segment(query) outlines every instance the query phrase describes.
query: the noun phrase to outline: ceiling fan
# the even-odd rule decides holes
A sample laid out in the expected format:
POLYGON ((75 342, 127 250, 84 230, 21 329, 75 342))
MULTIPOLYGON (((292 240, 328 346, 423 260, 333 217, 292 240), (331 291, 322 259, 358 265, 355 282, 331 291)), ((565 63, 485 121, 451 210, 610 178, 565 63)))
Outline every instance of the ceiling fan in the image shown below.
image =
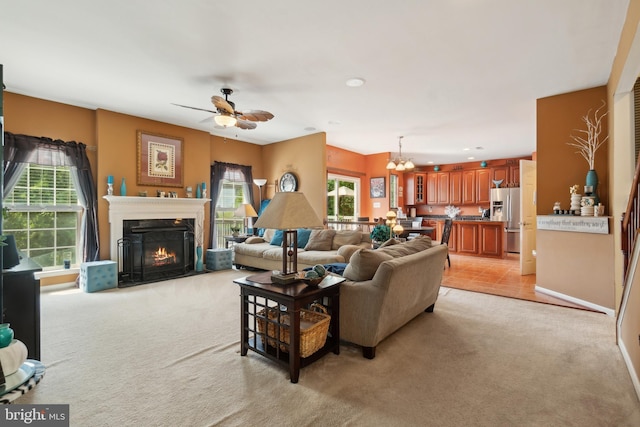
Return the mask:
POLYGON ((224 98, 215 95, 210 98, 216 109, 215 111, 201 108, 177 104, 172 104, 174 105, 186 108, 214 113, 214 121, 219 125, 226 128, 233 126, 243 129, 254 129, 258 126, 255 122, 267 121, 273 118, 273 114, 267 111, 259 110, 248 110, 243 112, 235 110, 235 103, 228 100, 228 96, 234 92, 229 88, 222 88, 221 91, 224 95, 224 98))

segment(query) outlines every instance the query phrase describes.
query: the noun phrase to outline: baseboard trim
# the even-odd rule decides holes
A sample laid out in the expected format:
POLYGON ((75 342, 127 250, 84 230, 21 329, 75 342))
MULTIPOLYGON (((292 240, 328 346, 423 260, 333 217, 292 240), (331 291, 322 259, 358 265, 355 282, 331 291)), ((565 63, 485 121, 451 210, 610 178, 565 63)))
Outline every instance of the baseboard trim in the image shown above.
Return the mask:
POLYGON ((552 290, 540 287, 536 285, 534 289, 538 292, 545 294, 576 304, 604 313, 609 316, 615 317, 615 310, 605 307, 586 301, 563 294, 557 292, 552 290))
POLYGON ((640 401, 640 379, 637 372, 635 370, 630 356, 622 340, 618 340, 618 346, 621 352, 622 356, 627 368, 633 384, 635 390, 638 398, 640 401))

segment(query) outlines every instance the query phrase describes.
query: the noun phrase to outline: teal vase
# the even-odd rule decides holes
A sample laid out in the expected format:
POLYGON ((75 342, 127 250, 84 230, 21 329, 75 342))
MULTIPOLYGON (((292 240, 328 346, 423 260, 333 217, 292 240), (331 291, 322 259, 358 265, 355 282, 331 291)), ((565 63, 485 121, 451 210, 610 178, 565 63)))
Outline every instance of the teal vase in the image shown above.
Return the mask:
POLYGON ((598 177, 596 172, 594 169, 590 169, 587 173, 586 178, 586 186, 591 186, 593 189, 592 195, 595 196, 595 203, 597 204, 599 203, 599 199, 597 193, 598 181, 598 177))
POLYGON ((201 246, 197 246, 196 249, 196 264, 195 268, 197 272, 202 272, 203 270, 203 263, 202 256, 203 250, 201 246))
POLYGON ((127 192, 125 178, 122 178, 120 189, 120 195, 122 196, 126 196, 126 190, 127 192))
POLYGON ((0 325, 0 348, 4 348, 9 346, 13 340, 14 336, 14 331, 10 328, 10 324, 8 323, 3 323, 1 324, 0 325))

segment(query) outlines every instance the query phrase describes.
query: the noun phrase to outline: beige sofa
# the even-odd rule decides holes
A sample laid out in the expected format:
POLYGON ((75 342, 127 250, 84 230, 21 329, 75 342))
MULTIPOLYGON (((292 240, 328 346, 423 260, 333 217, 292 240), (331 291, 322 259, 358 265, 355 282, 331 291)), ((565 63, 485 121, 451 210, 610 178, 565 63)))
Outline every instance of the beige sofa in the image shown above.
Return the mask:
POLYGON ((432 246, 430 238, 425 236, 408 242, 373 250, 362 249, 354 252, 342 276, 357 280, 347 280, 341 285, 340 296, 340 338, 363 347, 363 356, 370 359, 375 357, 376 346, 387 337, 424 311, 432 312, 437 299, 449 247, 439 244, 432 246))
MULTIPOLYGON (((345 263, 348 258, 355 249, 364 248, 371 248, 372 242, 369 233, 356 230, 342 230, 320 229, 311 231, 308 242, 303 248, 298 248, 297 261, 299 270, 319 264, 345 263)), ((275 230, 267 229, 262 237, 250 237, 243 243, 237 244, 233 247, 234 253, 234 264, 238 267, 248 267, 266 270, 281 270, 283 251, 281 246, 270 244, 276 232, 275 230)))

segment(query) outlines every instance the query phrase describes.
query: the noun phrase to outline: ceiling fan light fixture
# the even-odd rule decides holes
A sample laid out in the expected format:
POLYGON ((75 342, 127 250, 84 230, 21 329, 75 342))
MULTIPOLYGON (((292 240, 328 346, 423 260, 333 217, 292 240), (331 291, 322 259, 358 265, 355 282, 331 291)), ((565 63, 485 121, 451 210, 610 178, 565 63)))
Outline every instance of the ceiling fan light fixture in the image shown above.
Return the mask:
POLYGON ((235 126, 237 122, 237 120, 235 117, 228 114, 221 113, 221 114, 214 117, 214 121, 219 125, 225 127, 235 126))

